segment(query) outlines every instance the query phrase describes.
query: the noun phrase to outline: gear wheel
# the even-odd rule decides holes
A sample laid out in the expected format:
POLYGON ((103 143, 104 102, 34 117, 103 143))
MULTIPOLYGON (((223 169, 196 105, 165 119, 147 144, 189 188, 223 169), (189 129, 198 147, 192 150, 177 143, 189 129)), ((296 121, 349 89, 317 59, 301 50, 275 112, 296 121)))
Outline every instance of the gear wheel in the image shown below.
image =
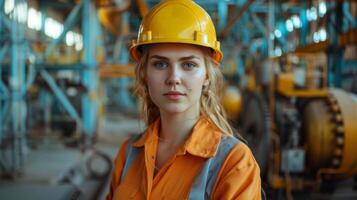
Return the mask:
POLYGON ((331 122, 334 126, 332 130, 331 129, 333 136, 334 134, 334 148, 331 161, 331 165, 335 168, 339 168, 341 164, 343 156, 344 140, 345 142, 344 131, 344 124, 340 106, 339 105, 337 100, 332 92, 331 91, 326 99, 326 101, 327 105, 331 114, 331 122))
POLYGON ((343 120, 340 113, 340 108, 334 95, 331 92, 326 98, 320 99, 312 99, 305 107, 303 115, 303 126, 305 142, 307 143, 307 158, 309 169, 316 170, 322 167, 339 167, 342 159, 344 141, 343 128, 343 120), (343 131, 336 135, 337 130, 343 131))
POLYGON ((241 134, 243 138, 247 140, 249 146, 252 150, 255 157, 261 169, 262 174, 265 174, 267 167, 267 162, 269 149, 270 137, 269 131, 270 129, 270 117, 268 105, 265 100, 262 94, 255 92, 247 92, 244 97, 243 104, 244 104, 242 113, 239 118, 240 120, 239 126, 241 130, 241 134))
POLYGON ((321 168, 334 168, 340 170, 339 174, 335 174, 334 177, 347 177, 357 173, 357 168, 355 167, 357 160, 357 154, 354 153, 355 147, 357 140, 357 125, 356 121, 357 117, 357 98, 351 94, 339 89, 329 89, 327 96, 323 98, 310 100, 304 108, 303 115, 303 126, 304 142, 306 147, 307 165, 309 169, 315 171, 321 168), (349 172, 342 173, 342 171, 347 171, 349 172))

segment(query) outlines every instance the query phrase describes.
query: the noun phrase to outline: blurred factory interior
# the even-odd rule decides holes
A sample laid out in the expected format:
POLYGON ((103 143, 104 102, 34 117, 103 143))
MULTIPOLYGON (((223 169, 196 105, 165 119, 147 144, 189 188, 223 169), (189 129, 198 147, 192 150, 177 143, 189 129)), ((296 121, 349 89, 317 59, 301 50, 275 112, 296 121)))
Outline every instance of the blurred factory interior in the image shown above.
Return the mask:
MULTIPOLYGON (((158 0, 0 0, 0 199, 104 199, 107 190, 113 159, 121 143, 131 134, 138 134, 146 128, 138 113, 138 103, 132 92, 135 64, 128 55, 129 42, 136 38, 141 19, 158 0)), ((357 155, 354 146, 357 142, 357 1, 296 0, 195 0, 212 16, 224 55, 221 67, 226 81, 222 101, 232 124, 247 140, 261 168, 262 185, 269 199, 357 199, 357 155)))

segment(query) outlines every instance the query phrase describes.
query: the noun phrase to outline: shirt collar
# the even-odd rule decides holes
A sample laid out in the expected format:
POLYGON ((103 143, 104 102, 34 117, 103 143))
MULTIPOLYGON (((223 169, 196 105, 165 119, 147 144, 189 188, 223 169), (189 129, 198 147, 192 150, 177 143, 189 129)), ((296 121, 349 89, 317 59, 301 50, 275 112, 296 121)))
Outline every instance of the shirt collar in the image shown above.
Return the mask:
POLYGON ((144 133, 137 141, 132 144, 132 146, 137 147, 142 147, 146 144, 154 140, 159 138, 157 137, 160 129, 161 123, 161 122, 160 118, 158 118, 148 127, 144 133))
POLYGON ((213 157, 216 153, 221 139, 221 133, 212 122, 210 122, 208 118, 204 116, 202 116, 198 121, 194 127, 190 136, 186 142, 184 146, 185 150, 191 154, 197 156, 205 158, 213 157))
MULTIPOLYGON (((178 154, 184 155, 187 152, 193 155, 201 157, 206 158, 212 157, 216 155, 221 138, 221 133, 215 125, 205 116, 201 116, 197 123, 195 125, 191 133, 191 134, 182 147, 178 150, 178 154)), ((150 142, 154 139, 158 139, 158 133, 160 129, 161 123, 160 119, 158 119, 149 126, 141 138, 137 141, 133 143, 133 147, 141 147, 150 142)))

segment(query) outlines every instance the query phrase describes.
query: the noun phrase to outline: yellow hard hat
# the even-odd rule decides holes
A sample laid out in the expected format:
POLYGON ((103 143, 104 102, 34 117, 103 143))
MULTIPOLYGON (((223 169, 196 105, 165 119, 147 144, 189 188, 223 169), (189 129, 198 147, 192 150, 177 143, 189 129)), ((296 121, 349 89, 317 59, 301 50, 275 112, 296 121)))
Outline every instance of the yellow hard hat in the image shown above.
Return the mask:
POLYGON ((191 0, 167 0, 161 2, 154 7, 143 19, 139 29, 137 40, 134 40, 130 49, 130 54, 134 60, 138 61, 141 57, 140 46, 148 44, 165 43, 179 43, 192 44, 211 48, 212 52, 211 56, 215 61, 220 62, 222 59, 223 55, 220 49, 220 44, 216 37, 215 27, 210 17, 206 11, 194 2, 191 0))

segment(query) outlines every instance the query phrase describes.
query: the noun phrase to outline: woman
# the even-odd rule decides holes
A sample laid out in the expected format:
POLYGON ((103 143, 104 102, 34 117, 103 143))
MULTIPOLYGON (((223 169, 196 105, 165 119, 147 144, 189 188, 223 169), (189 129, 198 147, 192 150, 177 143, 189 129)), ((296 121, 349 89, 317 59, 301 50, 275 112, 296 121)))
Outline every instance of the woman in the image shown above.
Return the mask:
POLYGON ((227 121, 218 96, 223 79, 218 64, 222 57, 213 24, 208 14, 200 7, 191 0, 168 0, 160 3, 151 10, 144 18, 140 27, 137 41, 133 43, 130 51, 131 55, 138 63, 136 70, 136 93, 142 101, 142 113, 148 127, 140 137, 130 139, 123 144, 115 161, 115 167, 107 199, 250 199, 260 199, 260 173, 259 168, 249 148, 239 140, 233 137, 233 132, 227 121))

